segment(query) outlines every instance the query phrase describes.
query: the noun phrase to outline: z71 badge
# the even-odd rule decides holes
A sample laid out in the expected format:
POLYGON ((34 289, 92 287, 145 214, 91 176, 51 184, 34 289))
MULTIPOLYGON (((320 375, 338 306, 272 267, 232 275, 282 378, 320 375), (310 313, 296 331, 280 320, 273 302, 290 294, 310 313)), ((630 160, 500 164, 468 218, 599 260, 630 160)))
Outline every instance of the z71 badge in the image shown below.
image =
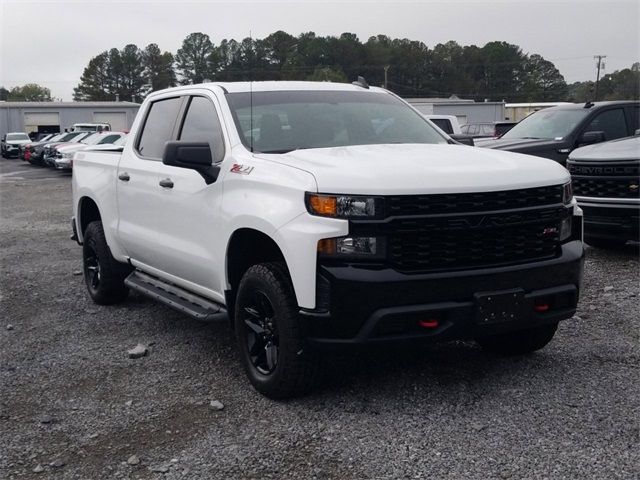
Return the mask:
POLYGON ((251 173, 254 168, 253 166, 247 166, 240 164, 233 164, 232 168, 230 170, 231 173, 243 174, 247 175, 251 173))

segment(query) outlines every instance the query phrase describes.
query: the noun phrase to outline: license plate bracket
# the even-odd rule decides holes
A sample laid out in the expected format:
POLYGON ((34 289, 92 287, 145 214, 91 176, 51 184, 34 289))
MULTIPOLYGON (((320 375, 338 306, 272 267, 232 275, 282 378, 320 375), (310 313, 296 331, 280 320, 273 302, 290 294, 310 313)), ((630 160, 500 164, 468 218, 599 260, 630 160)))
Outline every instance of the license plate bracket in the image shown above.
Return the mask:
POLYGON ((518 321, 523 318, 525 295, 522 289, 507 290, 509 291, 483 292, 475 294, 475 319, 477 324, 482 325, 487 325, 518 321))

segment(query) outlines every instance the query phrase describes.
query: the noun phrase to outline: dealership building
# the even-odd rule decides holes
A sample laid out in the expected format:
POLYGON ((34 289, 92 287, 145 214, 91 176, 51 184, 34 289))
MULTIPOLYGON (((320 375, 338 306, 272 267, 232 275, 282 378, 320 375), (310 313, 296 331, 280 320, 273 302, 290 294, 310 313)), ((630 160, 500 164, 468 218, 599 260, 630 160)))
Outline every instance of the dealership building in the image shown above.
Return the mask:
POLYGON ((108 123, 113 131, 125 131, 130 129, 140 104, 130 102, 0 102, 0 136, 10 132, 43 133, 50 133, 62 131, 69 129, 76 123, 108 123))

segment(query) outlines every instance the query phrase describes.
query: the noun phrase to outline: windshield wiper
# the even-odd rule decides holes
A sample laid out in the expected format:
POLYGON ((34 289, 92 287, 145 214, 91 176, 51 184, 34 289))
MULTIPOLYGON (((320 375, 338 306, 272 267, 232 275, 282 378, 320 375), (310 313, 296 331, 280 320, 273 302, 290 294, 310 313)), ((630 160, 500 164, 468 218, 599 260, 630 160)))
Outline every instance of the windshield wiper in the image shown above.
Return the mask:
POLYGON ((264 150, 256 153, 273 154, 285 154, 298 149, 294 148, 292 149, 280 149, 268 150, 264 150))

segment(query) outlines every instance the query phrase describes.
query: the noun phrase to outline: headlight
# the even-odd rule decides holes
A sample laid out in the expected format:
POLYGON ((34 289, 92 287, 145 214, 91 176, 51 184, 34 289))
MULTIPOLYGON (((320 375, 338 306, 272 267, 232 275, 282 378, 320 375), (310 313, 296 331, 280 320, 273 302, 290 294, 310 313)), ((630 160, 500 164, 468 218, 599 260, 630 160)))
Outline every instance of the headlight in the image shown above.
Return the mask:
POLYGON ((385 239, 381 237, 348 236, 346 237, 323 239, 318 242, 318 253, 323 257, 346 258, 375 259, 385 258, 385 239))
POLYGON ((571 182, 570 182, 563 185, 563 192, 562 196, 563 204, 567 205, 571 203, 573 197, 572 188, 571 182))
POLYGON ((370 219, 381 218, 383 215, 383 198, 377 197, 342 195, 316 194, 307 192, 305 196, 305 201, 307 209, 312 215, 346 219, 370 219))
POLYGON ((73 153, 66 152, 62 154, 62 158, 69 159, 71 159, 73 157, 73 153))

